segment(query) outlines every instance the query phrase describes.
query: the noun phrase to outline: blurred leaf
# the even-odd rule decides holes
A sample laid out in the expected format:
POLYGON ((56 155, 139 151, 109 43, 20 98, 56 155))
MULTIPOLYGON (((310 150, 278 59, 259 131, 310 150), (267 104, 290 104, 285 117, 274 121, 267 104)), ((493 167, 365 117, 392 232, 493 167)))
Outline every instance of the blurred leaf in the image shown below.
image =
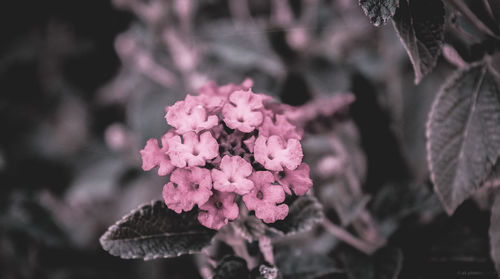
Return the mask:
POLYGON ((342 254, 342 258, 348 278, 353 279, 394 279, 398 278, 403 262, 403 255, 400 249, 391 247, 387 247, 379 250, 372 256, 365 255, 353 249, 349 249, 342 254))
POLYGON ((47 210, 34 200, 26 197, 20 194, 21 195, 14 195, 10 202, 6 212, 0 212, 0 226, 4 231, 13 233, 13 235, 17 235, 18 237, 23 234, 47 246, 58 247, 64 246, 68 241, 67 237, 47 210))
POLYGON ((359 4, 363 10, 366 15, 370 18, 370 22, 375 26, 380 26, 386 24, 387 21, 394 16, 396 9, 399 4, 399 0, 359 0, 359 4))
POLYGON ((500 89, 493 76, 483 64, 477 64, 460 71, 447 81, 443 88, 439 92, 431 110, 427 126, 428 150, 428 160, 435 189, 449 215, 481 185, 490 173, 500 154, 500 131, 499 127, 500 119, 500 89))
POLYGON ((439 0, 401 0, 400 5, 393 18, 394 26, 409 56, 413 66, 415 74, 415 83, 418 84, 425 75, 432 71, 436 64, 441 51, 444 38, 444 34, 445 12, 443 3, 439 0))
POLYGON ((387 184, 375 195, 371 204, 370 209, 373 213, 377 221, 378 226, 384 236, 389 237, 401 224, 402 220, 410 215, 414 214, 422 218, 430 219, 443 211, 438 199, 434 193, 425 184, 407 183, 398 183, 396 184, 387 184))
MULTIPOLYGON (((285 278, 292 279, 312 279, 327 275, 336 274, 341 276, 343 272, 338 268, 333 258, 327 257, 329 256, 298 248, 288 245, 276 245, 274 251, 276 264, 285 278)), ((324 277, 328 279, 332 277, 324 277)))
POLYGON ((202 29, 200 35, 208 45, 209 54, 223 62, 221 66, 226 67, 230 66, 235 69, 249 69, 254 68, 274 76, 282 74, 284 71, 282 63, 273 52, 270 45, 265 32, 261 31, 264 29, 264 22, 254 22, 254 24, 241 25, 235 26, 234 22, 221 20, 207 25, 202 29))
POLYGON ((333 207, 338 215, 343 226, 347 225, 358 216, 359 213, 363 211, 370 200, 370 196, 359 193, 355 193, 352 189, 353 187, 349 185, 350 181, 345 176, 336 178, 331 184, 326 185, 320 189, 320 198, 325 207, 333 207))
POLYGON ((197 220, 195 210, 179 214, 167 208, 163 201, 159 200, 140 207, 124 217, 109 229, 100 239, 101 246, 112 255, 126 259, 139 258, 146 260, 161 258, 175 257, 184 254, 199 252, 205 247, 209 245, 215 232, 201 225, 197 220))
POLYGON ((274 223, 268 224, 268 226, 281 232, 285 234, 293 234, 306 231, 310 229, 315 224, 322 221, 324 217, 322 205, 318 201, 315 197, 311 196, 303 196, 298 198, 290 205, 289 212, 288 216, 283 220, 278 221, 274 223))
POLYGON ((214 279, 225 279, 240 278, 244 279, 245 278, 249 278, 250 273, 247 267, 247 264, 245 260, 236 256, 228 256, 223 258, 216 268, 214 274, 214 279))

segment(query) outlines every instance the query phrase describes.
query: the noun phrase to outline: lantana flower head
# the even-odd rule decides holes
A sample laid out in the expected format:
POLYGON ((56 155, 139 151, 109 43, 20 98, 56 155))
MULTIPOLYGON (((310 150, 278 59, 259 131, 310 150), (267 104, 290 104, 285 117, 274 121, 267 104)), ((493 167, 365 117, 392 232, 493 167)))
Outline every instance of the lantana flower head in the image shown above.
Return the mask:
POLYGON ((258 218, 267 223, 285 219, 289 210, 288 205, 284 203, 286 195, 304 195, 312 185, 309 166, 302 162, 303 153, 301 145, 302 131, 294 125, 294 121, 289 116, 290 107, 276 102, 270 96, 254 93, 251 88, 254 82, 247 78, 241 85, 232 84, 217 86, 213 81, 201 88, 197 95, 187 95, 185 99, 166 108, 166 122, 173 128, 161 138, 161 146, 156 139, 149 139, 141 153, 144 171, 158 167, 158 174, 162 176, 170 175, 169 180, 164 186, 163 195, 166 206, 178 213, 198 208, 198 219, 202 225, 217 230, 229 222, 238 218, 240 208, 245 206, 258 218))

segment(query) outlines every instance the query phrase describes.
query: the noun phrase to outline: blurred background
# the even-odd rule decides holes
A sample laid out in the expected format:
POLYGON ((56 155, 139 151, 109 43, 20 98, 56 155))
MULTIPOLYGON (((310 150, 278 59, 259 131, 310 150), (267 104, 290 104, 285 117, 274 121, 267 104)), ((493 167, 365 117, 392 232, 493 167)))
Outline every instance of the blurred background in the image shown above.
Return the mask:
MULTIPOLYGON (((430 270, 444 271, 479 270, 493 274, 493 267, 489 259, 487 231, 489 215, 477 203, 467 202, 451 219, 445 216, 431 189, 425 157, 425 123, 430 105, 442 82, 457 67, 441 57, 435 71, 415 87, 411 64, 390 23, 378 29, 371 24, 355 0, 77 0, 3 1, 0 10, 0 237, 0 278, 200 278, 191 257, 152 261, 124 260, 111 256, 101 249, 98 240, 107 227, 140 204, 159 198, 164 180, 153 173, 142 172, 139 153, 148 138, 159 137, 168 130, 164 117, 164 107, 182 99, 208 81, 241 83, 248 76, 255 81, 254 91, 267 93, 290 105, 299 106, 329 96, 352 93, 356 100, 347 113, 326 119, 321 127, 312 129, 304 142, 305 160, 311 164, 316 191, 331 221, 348 226, 359 212, 370 212, 385 244, 398 247, 404 256, 402 278, 429 278, 430 270)), ((337 265, 336 252, 340 244, 332 236, 316 231, 304 242, 328 260, 328 264, 337 265)))

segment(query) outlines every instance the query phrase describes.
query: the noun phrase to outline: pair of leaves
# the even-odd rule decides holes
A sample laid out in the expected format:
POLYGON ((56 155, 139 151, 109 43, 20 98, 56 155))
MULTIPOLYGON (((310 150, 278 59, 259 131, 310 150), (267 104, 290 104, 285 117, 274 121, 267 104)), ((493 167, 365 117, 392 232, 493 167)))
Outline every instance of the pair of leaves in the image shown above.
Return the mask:
POLYGON ((435 100, 430 113, 427 125, 427 135, 428 141, 427 150, 431 176, 436 192, 448 213, 452 214, 457 207, 485 182, 492 170, 500 155, 500 87, 494 73, 484 64, 475 64, 467 68, 459 71, 447 81, 435 100))
POLYGON ((167 208, 163 201, 159 200, 140 207, 124 217, 109 229, 100 239, 101 246, 112 255, 127 259, 133 259, 140 258, 146 260, 161 258, 175 257, 180 255, 193 253, 201 251, 204 247, 208 246, 216 232, 201 225, 197 220, 195 210, 179 214, 167 208))

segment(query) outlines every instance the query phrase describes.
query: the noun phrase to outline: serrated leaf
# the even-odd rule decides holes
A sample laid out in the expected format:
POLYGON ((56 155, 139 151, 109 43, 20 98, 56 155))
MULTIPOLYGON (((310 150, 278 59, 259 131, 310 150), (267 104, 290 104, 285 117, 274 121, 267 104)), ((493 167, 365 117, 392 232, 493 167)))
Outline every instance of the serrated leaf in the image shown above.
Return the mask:
POLYGON ((500 154, 500 88, 492 75, 483 64, 476 64, 466 69, 461 70, 448 80, 440 91, 432 107, 427 124, 427 145, 428 161, 435 190, 449 215, 481 185, 491 172, 500 154))
POLYGON ((375 26, 380 26, 386 24, 387 21, 393 17, 397 8, 399 4, 399 0, 359 0, 359 4, 366 15, 370 18, 370 22, 375 26))
POLYGON ((492 259, 495 265, 497 272, 500 273, 500 192, 496 191, 495 198, 493 206, 491 210, 490 225, 489 232, 490 244, 491 248, 490 250, 492 259))
POLYGON ((290 205, 289 212, 288 216, 283 220, 278 221, 274 223, 268 224, 268 226, 279 231, 280 232, 286 234, 292 234, 309 230, 315 224, 322 221, 324 217, 322 205, 318 201, 315 197, 311 196, 303 196, 298 198, 290 205))
POLYGON ((214 274, 213 279, 225 279, 240 278, 244 279, 245 278, 249 278, 250 273, 248 269, 247 264, 245 260, 239 257, 235 256, 228 256, 223 258, 216 268, 214 274))
POLYGON ((415 83, 418 84, 425 75, 432 71, 436 64, 441 51, 444 38, 444 33, 445 13, 444 6, 441 0, 400 0, 400 5, 393 18, 393 23, 402 43, 406 50, 412 63, 415 74, 415 83))
POLYGON ((125 259, 135 259, 140 258, 147 260, 158 258, 165 258, 198 252, 210 244, 212 238, 216 232, 203 226, 197 220, 195 210, 178 214, 167 208, 163 201, 159 200, 140 207, 124 217, 114 225, 110 227, 106 233, 100 238, 100 242, 104 250, 108 251, 111 255, 118 256, 125 259))

